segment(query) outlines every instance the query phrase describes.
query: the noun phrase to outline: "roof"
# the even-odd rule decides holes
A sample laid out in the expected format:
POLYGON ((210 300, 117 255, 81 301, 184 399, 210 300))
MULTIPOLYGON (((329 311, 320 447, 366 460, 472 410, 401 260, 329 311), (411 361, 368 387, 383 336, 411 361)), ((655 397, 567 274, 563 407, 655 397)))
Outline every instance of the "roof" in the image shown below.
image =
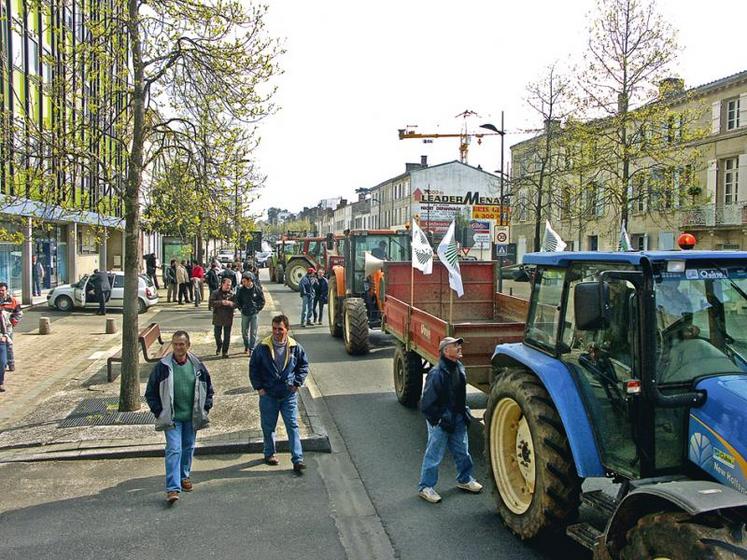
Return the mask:
POLYGON ((499 178, 499 176, 484 170, 456 160, 450 161, 410 170, 381 182, 367 190, 371 191, 375 190, 385 185, 399 180, 413 174, 438 168, 439 167, 456 164, 464 166, 478 172, 484 173, 493 177, 499 178))
POLYGON ((647 259, 652 262, 663 262, 673 260, 695 261, 700 260, 741 260, 747 266, 747 251, 682 251, 674 250, 670 251, 611 252, 548 252, 528 253, 524 255, 522 262, 526 264, 566 267, 573 262, 585 261, 590 262, 603 262, 624 263, 638 266, 642 260, 647 259))

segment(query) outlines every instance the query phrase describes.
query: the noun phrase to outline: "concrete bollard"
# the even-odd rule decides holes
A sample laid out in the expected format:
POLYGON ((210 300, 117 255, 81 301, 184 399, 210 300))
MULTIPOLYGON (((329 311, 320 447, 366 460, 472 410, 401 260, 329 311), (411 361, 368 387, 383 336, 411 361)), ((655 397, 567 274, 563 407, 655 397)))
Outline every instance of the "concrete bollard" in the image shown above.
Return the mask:
POLYGON ((39 317, 39 335, 48 335, 51 331, 49 317, 39 317))
POLYGON ((117 332, 117 328, 116 326, 115 319, 113 318, 107 318, 106 320, 106 324, 105 333, 108 334, 113 334, 117 332))

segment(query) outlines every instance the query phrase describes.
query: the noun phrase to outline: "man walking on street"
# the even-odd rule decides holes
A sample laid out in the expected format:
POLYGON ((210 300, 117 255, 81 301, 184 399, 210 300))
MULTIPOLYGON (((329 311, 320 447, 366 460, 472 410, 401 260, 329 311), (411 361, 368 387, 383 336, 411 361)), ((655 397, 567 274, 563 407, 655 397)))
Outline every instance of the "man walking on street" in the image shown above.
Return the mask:
POLYGON ((168 303, 177 301, 177 294, 178 286, 176 282, 176 260, 172 259, 169 266, 163 266, 163 277, 165 286, 167 290, 167 301, 168 303))
POLYGON ((437 503, 441 501, 441 497, 434 489, 438 479, 438 469, 447 448, 450 450, 457 468, 457 487, 467 492, 478 493, 482 490, 482 485, 475 480, 473 474, 473 462, 468 449, 468 428, 471 418, 466 402, 466 372, 461 362, 463 338, 446 337, 439 343, 440 361, 428 374, 421 402, 421 409, 426 418, 428 436, 418 489, 418 495, 428 502, 437 503))
POLYGON ((143 258, 146 264, 146 274, 150 277, 154 284, 157 291, 159 288, 157 277, 157 261, 156 257, 154 253, 151 253, 144 256, 143 258))
POLYGON ((178 287, 178 303, 180 306, 183 302, 190 303, 189 291, 190 287, 190 282, 188 273, 185 265, 187 261, 182 261, 176 264, 176 280, 178 287))
POLYGON ((5 371, 8 364, 8 357, 12 350, 12 341, 10 334, 12 331, 8 312, 1 308, 0 309, 0 392, 5 392, 6 390, 4 385, 5 371))
POLYGON ((314 295, 313 302, 313 321, 320 325, 322 325, 323 309, 328 300, 328 282, 322 269, 317 272, 317 281, 313 285, 313 291, 314 295))
POLYGON ((237 285, 237 281, 233 267, 233 263, 228 263, 224 269, 221 274, 221 281, 224 279, 229 279, 231 283, 231 289, 235 289, 237 285))
POLYGON ((204 278, 205 276, 204 269, 199 263, 195 263, 192 267, 193 298, 195 307, 198 307, 201 302, 204 298, 204 278))
POLYGON ((235 301, 235 295, 231 288, 230 278, 223 278, 220 287, 210 295, 209 303, 213 313, 212 318, 212 323, 214 327, 214 334, 216 345, 216 356, 222 353, 222 358, 229 358, 228 352, 230 343, 232 324, 234 315, 235 301))
POLYGON ((299 281, 299 293, 302 300, 302 306, 300 323, 301 327, 310 326, 312 325, 311 321, 313 302, 313 284, 315 281, 314 277, 315 269, 310 266, 307 270, 307 274, 299 281))
POLYGON ((8 324, 6 329, 7 343, 7 364, 3 369, 7 366, 8 371, 15 371, 15 362, 12 342, 13 336, 13 329, 19 323, 23 316, 20 303, 15 297, 10 294, 8 286, 6 282, 0 282, 0 311, 4 311, 7 313, 6 317, 8 324))
POLYGON ((44 278, 44 267, 39 261, 36 255, 32 255, 32 281, 33 285, 32 294, 34 296, 41 296, 41 290, 42 282, 44 278))
POLYGON ((213 389, 209 373, 204 364, 193 354, 189 352, 190 344, 189 333, 180 329, 172 335, 173 352, 164 356, 154 368, 148 380, 145 396, 149 407, 156 418, 156 430, 165 432, 165 461, 167 501, 170 505, 178 500, 181 491, 191 492, 193 488, 190 476, 196 436, 196 431, 208 426, 208 413, 213 403, 213 389))
POLYGON ((111 294, 111 286, 108 274, 105 270, 101 271, 95 268, 93 275, 91 282, 92 282, 97 300, 99 304, 99 308, 97 311, 97 315, 106 315, 106 303, 109 299, 111 294))
POLYGON ((302 346, 288 335, 289 323, 287 316, 279 314, 272 319, 272 335, 263 340, 252 354, 249 365, 249 374, 251 385, 259 394, 260 417, 264 440, 264 458, 267 465, 278 465, 279 461, 276 455, 275 434, 279 414, 282 414, 287 434, 294 472, 300 475, 305 467, 297 417, 298 413, 298 391, 303 384, 308 373, 308 359, 302 346))
POLYGON ((255 346, 258 327, 258 314, 263 308, 265 304, 265 299, 263 291, 255 282, 255 277, 250 272, 245 272, 242 277, 242 285, 239 289, 236 296, 236 306, 241 310, 241 332, 244 344, 244 353, 251 355, 255 346))

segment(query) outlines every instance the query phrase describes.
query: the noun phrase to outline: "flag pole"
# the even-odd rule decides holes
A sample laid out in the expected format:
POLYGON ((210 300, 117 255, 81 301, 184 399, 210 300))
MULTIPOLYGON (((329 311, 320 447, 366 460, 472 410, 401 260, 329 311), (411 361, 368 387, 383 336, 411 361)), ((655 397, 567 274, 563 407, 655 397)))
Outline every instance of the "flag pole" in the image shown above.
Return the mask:
MULTIPOLYGON (((449 316, 449 331, 451 331, 453 323, 453 294, 454 290, 450 287, 449 291, 450 295, 449 316)), ((449 332, 448 335, 451 335, 451 332, 449 332)))

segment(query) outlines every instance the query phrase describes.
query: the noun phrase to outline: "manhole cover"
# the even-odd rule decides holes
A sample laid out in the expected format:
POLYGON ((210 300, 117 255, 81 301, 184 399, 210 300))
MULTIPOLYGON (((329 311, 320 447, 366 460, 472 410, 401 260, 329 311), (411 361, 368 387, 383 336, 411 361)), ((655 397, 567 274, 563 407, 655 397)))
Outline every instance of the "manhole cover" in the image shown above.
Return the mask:
POLYGON ((151 424, 156 421, 151 411, 135 412, 118 412, 118 398, 93 398, 83 400, 57 427, 61 428, 87 426, 122 425, 130 425, 151 424))

